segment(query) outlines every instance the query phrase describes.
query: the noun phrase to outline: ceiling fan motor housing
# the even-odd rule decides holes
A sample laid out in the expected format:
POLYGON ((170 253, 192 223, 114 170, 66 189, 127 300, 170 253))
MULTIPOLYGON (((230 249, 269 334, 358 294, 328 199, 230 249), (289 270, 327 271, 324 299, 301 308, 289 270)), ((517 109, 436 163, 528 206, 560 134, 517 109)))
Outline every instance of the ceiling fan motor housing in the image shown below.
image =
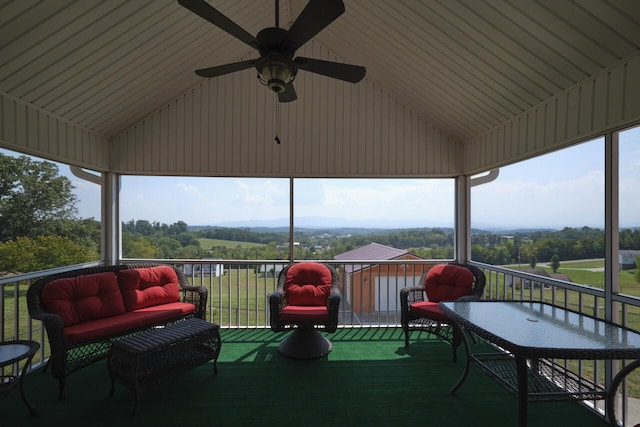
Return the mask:
POLYGON ((285 86, 293 81, 296 75, 298 68, 292 59, 294 51, 289 51, 287 45, 287 31, 281 28, 275 27, 270 27, 262 30, 257 34, 256 39, 258 43, 261 56, 256 62, 255 66, 259 74, 260 81, 276 93, 281 93, 285 91, 285 86))
POLYGON ((281 93, 285 90, 285 86, 293 81, 297 72, 297 67, 291 59, 285 56, 274 54, 273 55, 263 56, 256 61, 256 68, 259 74, 259 78, 262 83, 266 85, 273 91, 277 93, 281 93))

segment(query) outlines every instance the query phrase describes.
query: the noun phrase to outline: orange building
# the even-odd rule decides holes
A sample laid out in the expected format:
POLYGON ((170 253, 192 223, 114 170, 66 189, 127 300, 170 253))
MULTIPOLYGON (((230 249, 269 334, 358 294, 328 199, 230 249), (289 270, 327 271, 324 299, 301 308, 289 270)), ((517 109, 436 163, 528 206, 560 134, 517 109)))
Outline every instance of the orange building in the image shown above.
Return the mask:
POLYGON ((343 263, 339 270, 342 291, 344 300, 354 314, 367 314, 381 312, 394 312, 399 310, 399 292, 403 287, 417 285, 422 273, 431 267, 433 263, 386 264, 371 264, 372 260, 388 261, 393 260, 403 260, 414 261, 423 259, 404 250, 391 247, 376 243, 372 243, 335 256, 334 259, 339 260, 343 263), (360 264, 358 260, 366 260, 360 264))

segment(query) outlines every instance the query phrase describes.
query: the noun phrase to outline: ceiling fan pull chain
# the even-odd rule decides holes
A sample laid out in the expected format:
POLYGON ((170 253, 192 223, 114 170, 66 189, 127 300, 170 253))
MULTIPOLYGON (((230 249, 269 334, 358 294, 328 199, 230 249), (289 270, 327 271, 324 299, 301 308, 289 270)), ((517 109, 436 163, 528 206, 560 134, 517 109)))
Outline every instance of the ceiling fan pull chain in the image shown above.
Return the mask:
POLYGON ((281 142, 278 135, 280 134, 280 104, 276 99, 276 107, 275 111, 276 119, 275 117, 276 123, 276 131, 275 142, 278 144, 282 143, 281 142))

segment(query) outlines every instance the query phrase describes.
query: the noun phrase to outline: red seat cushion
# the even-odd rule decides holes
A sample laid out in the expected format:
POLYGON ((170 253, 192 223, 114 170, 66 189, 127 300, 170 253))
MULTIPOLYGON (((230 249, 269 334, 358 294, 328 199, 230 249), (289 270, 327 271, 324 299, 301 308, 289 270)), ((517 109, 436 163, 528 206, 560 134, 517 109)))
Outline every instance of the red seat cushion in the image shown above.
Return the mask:
POLYGON ((176 302, 180 301, 180 293, 178 277, 175 271, 170 266, 159 266, 155 267, 130 269, 120 271, 117 276, 124 304, 125 311, 129 311, 161 304, 176 302))
POLYGON ((324 264, 309 262, 294 264, 287 270, 285 286, 284 287, 287 304, 298 306, 313 306, 326 305, 331 290, 332 278, 331 272, 324 264))
POLYGON ((327 306, 299 306, 287 305, 280 311, 280 320, 287 322, 327 322, 329 317, 327 306))
POLYGON ((426 301, 422 302, 418 302, 411 304, 409 309, 411 313, 416 315, 419 317, 424 317, 435 320, 445 322, 450 322, 449 318, 439 309, 437 302, 426 301))
POLYGON ((95 341, 108 337, 116 336, 124 333, 157 324, 162 324, 170 320, 176 319, 196 311, 196 305, 188 303, 176 302, 174 303, 164 304, 140 309, 124 313, 119 315, 76 324, 65 328, 64 331, 65 340, 71 345, 79 343, 95 341))
POLYGON ((122 298, 115 274, 110 272, 82 275, 74 277, 54 280, 45 285, 41 294, 41 300, 43 307, 46 311, 60 316, 65 327, 83 322, 121 314, 125 311, 122 298))
POLYGON ((425 282, 425 290, 429 301, 435 302, 455 300, 463 296, 470 295, 473 291, 474 280, 475 280, 473 273, 468 269, 462 266, 446 264, 440 264, 433 267, 428 271, 425 282))

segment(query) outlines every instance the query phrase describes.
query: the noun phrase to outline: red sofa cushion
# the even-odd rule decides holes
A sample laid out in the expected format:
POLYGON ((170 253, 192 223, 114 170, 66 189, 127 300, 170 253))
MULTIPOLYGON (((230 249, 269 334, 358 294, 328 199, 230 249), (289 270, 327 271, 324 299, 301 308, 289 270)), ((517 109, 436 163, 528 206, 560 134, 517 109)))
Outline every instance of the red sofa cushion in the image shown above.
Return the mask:
POLYGON ((117 336, 129 331, 133 331, 139 329, 158 324, 162 324, 170 320, 176 319, 196 311, 196 305, 188 303, 176 302, 174 303, 164 304, 140 309, 124 313, 116 316, 84 322, 67 327, 64 330, 65 341, 70 345, 87 342, 96 341, 109 337, 117 336))
POLYGON ((287 270, 284 290, 286 299, 288 304, 296 306, 311 306, 326 305, 331 290, 332 278, 331 271, 323 264, 311 262, 304 262, 293 265, 287 270))
POLYGON ((328 309, 326 305, 322 306, 297 306, 287 305, 280 311, 280 320, 287 322, 327 322, 329 317, 328 313, 328 309))
POLYGON ((177 302, 180 300, 180 293, 178 277, 173 268, 166 266, 158 266, 156 267, 142 268, 122 270, 117 274, 117 279, 119 283, 125 311, 130 311, 156 305, 177 302))
POLYGON ((425 290, 429 301, 437 302, 442 301, 451 301, 472 293, 475 278, 472 272, 468 269, 462 266, 446 264, 440 264, 433 267, 428 271, 425 282, 425 290))
POLYGON ((54 280, 46 284, 41 293, 41 301, 45 311, 56 314, 61 317, 64 327, 88 321, 117 315, 125 312, 123 301, 115 274, 111 272, 82 275, 75 277, 54 280))

